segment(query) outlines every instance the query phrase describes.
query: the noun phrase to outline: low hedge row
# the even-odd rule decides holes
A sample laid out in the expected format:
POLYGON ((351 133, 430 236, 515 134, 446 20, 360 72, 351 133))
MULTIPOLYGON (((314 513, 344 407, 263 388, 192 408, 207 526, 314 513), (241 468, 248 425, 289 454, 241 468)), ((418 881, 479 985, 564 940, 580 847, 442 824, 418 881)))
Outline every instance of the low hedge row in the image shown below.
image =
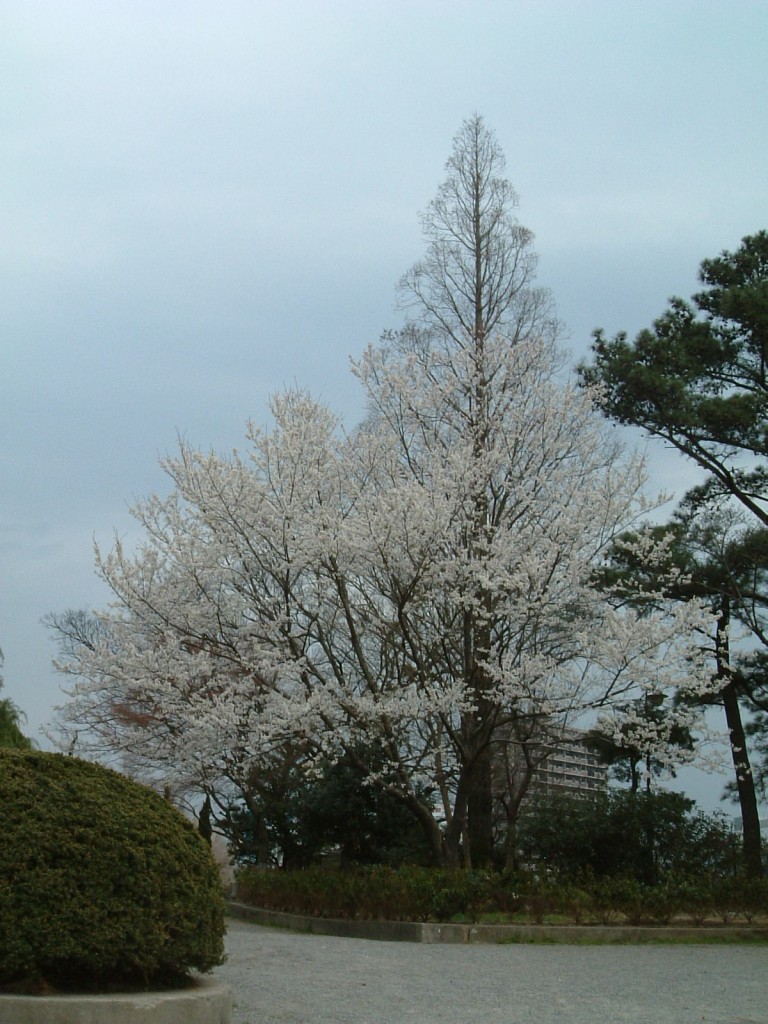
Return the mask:
POLYGON ((246 867, 238 873, 238 899, 265 909, 322 917, 405 921, 500 920, 538 922, 559 920, 570 923, 664 923, 683 918, 698 924, 712 919, 726 923, 737 918, 749 922, 768 915, 768 879, 674 879, 655 886, 645 886, 632 879, 610 878, 569 883, 477 871, 451 871, 422 868, 378 866, 346 872, 315 868, 291 872, 246 867))

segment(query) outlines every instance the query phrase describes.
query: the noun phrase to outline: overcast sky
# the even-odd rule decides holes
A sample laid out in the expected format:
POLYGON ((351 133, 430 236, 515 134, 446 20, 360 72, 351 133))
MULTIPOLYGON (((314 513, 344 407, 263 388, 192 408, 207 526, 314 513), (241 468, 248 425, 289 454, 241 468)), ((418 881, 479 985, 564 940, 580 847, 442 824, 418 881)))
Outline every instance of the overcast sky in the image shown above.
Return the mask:
MULTIPOLYGON (((397 323, 395 282, 424 251, 418 216, 441 183, 454 135, 463 120, 478 111, 495 131, 520 199, 519 218, 536 236, 540 283, 552 288, 575 362, 587 354, 592 328, 635 333, 662 312, 670 295, 695 291, 698 264, 768 225, 768 2, 753 0, 453 0, 183 0, 0 0, 0 324, 3 352, 0 401, 0 643, 5 655, 3 694, 20 704, 35 739, 61 697, 51 663, 55 647, 39 620, 50 611, 105 605, 108 595, 93 573, 93 538, 108 546, 113 531, 132 537, 128 507, 135 496, 167 490, 157 457, 173 451, 180 433, 199 446, 225 451, 242 443, 246 420, 266 421, 269 394, 292 383, 311 389, 353 426, 362 402, 347 361, 397 323)), ((679 491, 691 477, 683 460, 652 450, 655 484, 679 491)))

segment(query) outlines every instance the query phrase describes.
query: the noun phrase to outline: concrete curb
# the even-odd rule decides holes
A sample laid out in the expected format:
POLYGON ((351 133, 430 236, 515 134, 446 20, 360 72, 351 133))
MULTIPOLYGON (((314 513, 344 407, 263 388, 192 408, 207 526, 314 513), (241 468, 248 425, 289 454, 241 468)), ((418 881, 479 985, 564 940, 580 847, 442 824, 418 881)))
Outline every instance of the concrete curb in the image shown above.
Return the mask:
POLYGON ((25 996, 4 994, 0 995, 0 1024, 99 1024, 154 1024, 230 1024, 232 1003, 231 993, 228 987, 212 980, 201 979, 196 987, 182 990, 127 994, 93 995, 66 994, 51 996, 25 996))
POLYGON ((612 944, 635 944, 681 940, 706 942, 708 937, 715 935, 726 941, 768 940, 768 928, 755 926, 718 926, 714 927, 602 925, 497 925, 386 921, 368 921, 349 919, 328 919, 260 909, 246 904, 231 902, 226 905, 229 916, 263 925, 314 934, 377 940, 426 943, 475 944, 519 943, 612 944))

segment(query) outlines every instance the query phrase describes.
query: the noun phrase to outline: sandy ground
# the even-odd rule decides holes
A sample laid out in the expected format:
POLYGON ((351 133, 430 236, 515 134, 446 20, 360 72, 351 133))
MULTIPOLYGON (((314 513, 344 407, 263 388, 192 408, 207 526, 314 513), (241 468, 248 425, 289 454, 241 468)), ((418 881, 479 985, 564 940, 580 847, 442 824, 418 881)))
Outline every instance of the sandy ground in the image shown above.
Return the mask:
POLYGON ((228 961, 214 973, 231 987, 234 1006, 231 1024, 471 1024, 550 1024, 554 1022, 577 1024, 768 1024, 768 946, 697 946, 429 945, 308 935, 229 920, 227 940, 228 961))

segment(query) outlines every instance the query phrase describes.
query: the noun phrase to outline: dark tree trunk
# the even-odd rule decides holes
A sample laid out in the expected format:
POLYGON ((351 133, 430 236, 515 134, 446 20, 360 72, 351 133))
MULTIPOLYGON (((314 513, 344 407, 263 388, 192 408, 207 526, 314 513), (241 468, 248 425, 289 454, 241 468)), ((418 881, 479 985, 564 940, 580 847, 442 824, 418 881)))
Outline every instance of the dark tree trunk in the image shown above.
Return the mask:
POLYGON ((724 684, 721 694, 730 738, 730 746, 742 819, 743 839, 743 860, 746 873, 751 877, 762 877, 762 863, 761 836, 758 806, 753 775, 750 763, 737 692, 731 671, 728 632, 730 617, 730 599, 724 595, 722 603, 716 638, 717 674, 724 684))
POLYGON ((212 843, 212 836, 213 832, 212 823, 212 808, 210 795, 206 794, 204 802, 200 810, 198 818, 198 830, 200 834, 210 846, 212 843))
POLYGON ((505 814, 506 831, 505 844, 505 870, 510 871, 515 870, 518 865, 517 838, 517 827, 520 808, 527 793, 534 773, 534 769, 527 746, 523 745, 524 768, 522 772, 517 773, 517 779, 513 781, 508 772, 506 790, 501 799, 505 814))
POLYGON ((443 866, 453 869, 457 869, 468 866, 465 859, 467 851, 462 846, 467 834, 468 803, 470 788, 470 782, 467 769, 463 767, 458 778, 453 806, 453 814, 445 829, 443 844, 443 866))
POLYGON ((426 807, 417 797, 412 796, 404 799, 405 804, 414 816, 420 825, 429 845, 432 863, 436 867, 444 867, 446 855, 444 836, 430 809, 426 807))
POLYGON ((468 789, 467 833, 468 839, 468 866, 479 868, 489 866, 493 861, 493 804, 492 781, 492 755, 490 746, 486 746, 478 756, 472 767, 468 789))
POLYGON ((746 745, 746 740, 737 693, 733 683, 729 683, 721 694, 730 735, 730 744, 742 820, 743 836, 743 855, 746 872, 751 877, 760 877, 762 873, 762 864, 761 835, 758 806, 753 776, 746 745))

